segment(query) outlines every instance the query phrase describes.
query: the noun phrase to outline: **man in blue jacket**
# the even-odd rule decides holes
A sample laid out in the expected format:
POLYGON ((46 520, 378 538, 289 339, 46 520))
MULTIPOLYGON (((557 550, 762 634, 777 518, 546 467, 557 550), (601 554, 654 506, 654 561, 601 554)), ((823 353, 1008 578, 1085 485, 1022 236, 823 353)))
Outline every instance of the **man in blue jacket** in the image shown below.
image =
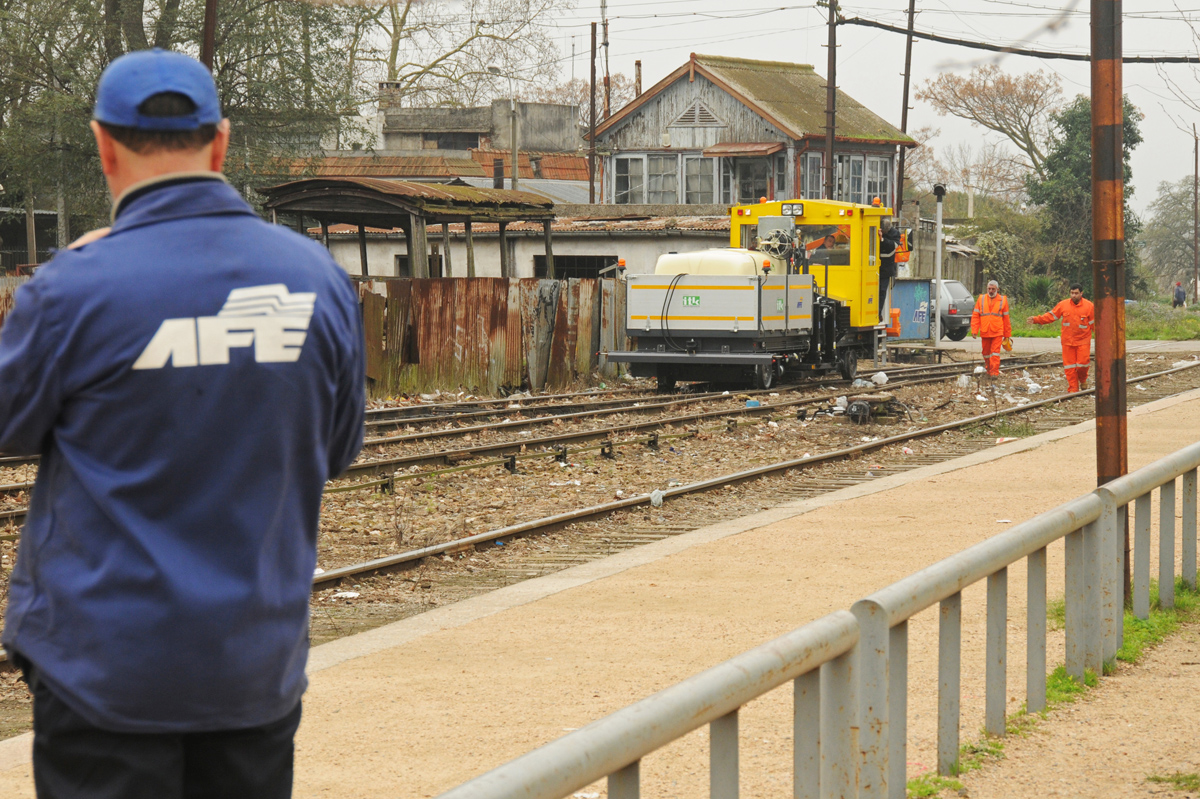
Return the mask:
POLYGON ((364 405, 363 337, 356 295, 347 277, 316 243, 260 220, 220 173, 229 138, 212 79, 199 62, 175 52, 136 52, 114 61, 101 77, 92 123, 104 172, 115 201, 111 228, 88 235, 43 267, 21 290, 0 336, 0 452, 42 455, 10 588, 3 644, 24 671, 34 695, 34 774, 39 797, 285 797, 291 794, 293 740, 306 681, 308 607, 322 486, 351 462, 361 446, 364 405))

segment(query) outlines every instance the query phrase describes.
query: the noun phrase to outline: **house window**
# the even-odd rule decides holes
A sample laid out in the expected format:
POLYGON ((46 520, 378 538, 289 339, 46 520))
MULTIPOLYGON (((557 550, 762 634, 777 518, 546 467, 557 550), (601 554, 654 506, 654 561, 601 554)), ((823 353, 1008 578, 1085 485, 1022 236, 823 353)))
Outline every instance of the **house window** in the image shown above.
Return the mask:
POLYGON ((821 152, 805 152, 802 164, 802 174, 800 178, 803 182, 803 186, 800 192, 800 199, 821 199, 824 193, 824 182, 821 175, 821 152))
MULTIPOLYGON (((556 255, 554 258, 556 279, 581 278, 595 278, 599 276, 600 270, 618 263, 618 255, 556 255)), ((546 259, 545 255, 534 255, 534 277, 543 278, 547 277, 546 259)), ((615 277, 615 272, 609 272, 606 277, 615 277)))
POLYGON ((842 201, 857 203, 863 203, 865 183, 864 176, 865 163, 863 155, 837 155, 836 159, 835 188, 835 199, 842 201))
POLYGON ((738 202, 743 203, 755 203, 769 194, 769 183, 771 172, 771 159, 758 157, 759 158, 736 158, 738 202))
POLYGON ((690 204, 712 204, 715 200, 714 186, 715 172, 715 159, 699 157, 684 158, 685 188, 685 203, 690 204))
POLYGON ((647 155, 647 202, 653 204, 678 204, 678 155, 647 155))
POLYGON ((879 198, 882 205, 890 207, 892 203, 890 186, 891 180, 891 159, 884 157, 868 157, 866 161, 867 177, 867 202, 871 202, 875 198, 879 198))
POLYGON ((443 132, 441 133, 430 133, 424 134, 424 149, 439 149, 462 150, 479 148, 479 133, 453 132, 443 132))
POLYGON ((640 204, 644 202, 643 190, 644 184, 644 161, 642 157, 615 158, 615 173, 614 202, 618 204, 640 204))
POLYGON ((774 193, 773 200, 779 200, 790 199, 787 193, 787 158, 785 154, 778 154, 775 159, 774 193))
POLYGON ((733 205, 736 201, 735 194, 736 172, 733 159, 729 158, 720 158, 721 168, 721 203, 733 205))

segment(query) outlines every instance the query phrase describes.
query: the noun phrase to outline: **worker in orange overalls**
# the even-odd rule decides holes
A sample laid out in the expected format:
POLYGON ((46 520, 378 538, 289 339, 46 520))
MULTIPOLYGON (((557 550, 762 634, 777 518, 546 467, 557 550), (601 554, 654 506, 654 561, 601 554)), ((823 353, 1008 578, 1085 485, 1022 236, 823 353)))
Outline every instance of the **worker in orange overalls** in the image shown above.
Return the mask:
POLYGON ((1074 393, 1085 387, 1089 369, 1091 342, 1095 321, 1094 304, 1083 298, 1082 284, 1074 283, 1069 287, 1070 299, 1059 302, 1052 311, 1042 315, 1028 318, 1029 323, 1042 325, 1051 323, 1056 319, 1062 319, 1061 341, 1065 374, 1068 380, 1069 392, 1074 393))
POLYGON ((972 315, 971 332, 973 337, 982 337, 982 353, 988 374, 994 377, 999 375, 1000 363, 1000 352, 1003 341, 1011 338, 1011 322, 1007 297, 998 293, 998 281, 992 280, 987 283, 987 293, 978 298, 972 315))

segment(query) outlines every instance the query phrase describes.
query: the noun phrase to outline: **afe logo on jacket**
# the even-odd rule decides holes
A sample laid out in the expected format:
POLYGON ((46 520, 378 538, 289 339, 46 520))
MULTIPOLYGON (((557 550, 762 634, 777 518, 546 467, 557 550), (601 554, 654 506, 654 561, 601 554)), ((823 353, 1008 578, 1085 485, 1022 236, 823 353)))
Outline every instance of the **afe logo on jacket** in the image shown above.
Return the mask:
POLYGON ((173 367, 229 364, 231 348, 253 347, 255 361, 259 363, 296 362, 300 356, 314 309, 316 294, 312 292, 290 293, 284 283, 233 289, 216 316, 164 320, 133 366, 134 370, 163 369, 169 361, 173 367))

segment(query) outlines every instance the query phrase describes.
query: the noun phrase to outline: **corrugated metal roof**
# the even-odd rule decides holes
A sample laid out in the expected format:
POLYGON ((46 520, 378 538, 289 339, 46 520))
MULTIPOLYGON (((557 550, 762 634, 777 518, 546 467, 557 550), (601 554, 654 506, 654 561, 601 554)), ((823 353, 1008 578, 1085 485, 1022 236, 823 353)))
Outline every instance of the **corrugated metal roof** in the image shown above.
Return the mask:
POLYGON ((321 177, 365 177, 388 178, 423 177, 483 177, 484 171, 475 160, 466 158, 448 158, 441 156, 359 156, 347 157, 333 156, 297 160, 291 165, 290 174, 296 176, 311 174, 321 177))
POLYGON ((729 143, 722 142, 703 150, 701 154, 707 157, 716 156, 767 156, 782 151, 785 146, 782 142, 729 143))
MULTIPOLYGON (((660 232, 664 231, 729 232, 730 220, 728 216, 715 217, 654 217, 639 219, 613 220, 600 220, 581 218, 555 219, 552 223, 552 233, 557 234, 600 232, 660 232)), ((507 232, 543 232, 542 222, 513 222, 506 226, 507 232)), ((330 235, 357 235, 357 226, 339 224, 329 226, 330 235)), ((498 224, 478 222, 472 225, 473 234, 498 232, 498 224)), ((403 236, 403 230, 366 227, 366 233, 403 236)), ((463 224, 450 223, 449 229, 452 234, 463 233, 463 224)), ((310 234, 320 234, 320 227, 309 228, 310 234)), ((439 234, 432 229, 428 235, 434 238, 439 234)))
POLYGON ((588 181, 587 157, 578 155, 558 153, 546 153, 539 156, 539 165, 542 178, 554 180, 588 181))
POLYGON ((408 199, 420 204, 424 201, 431 201, 435 204, 487 205, 511 207, 528 207, 534 209, 551 209, 553 202, 540 195, 519 191, 479 188, 468 186, 386 180, 358 177, 340 178, 308 178, 259 190, 275 201, 288 194, 304 192, 313 189, 363 188, 384 194, 408 199))
MULTIPOLYGON (((588 202, 588 186, 587 181, 552 180, 532 178, 520 178, 519 183, 520 190, 542 195, 558 203, 583 204, 588 202)), ((490 178, 471 178, 458 178, 458 180, 469 185, 479 187, 487 187, 493 185, 490 178)))

